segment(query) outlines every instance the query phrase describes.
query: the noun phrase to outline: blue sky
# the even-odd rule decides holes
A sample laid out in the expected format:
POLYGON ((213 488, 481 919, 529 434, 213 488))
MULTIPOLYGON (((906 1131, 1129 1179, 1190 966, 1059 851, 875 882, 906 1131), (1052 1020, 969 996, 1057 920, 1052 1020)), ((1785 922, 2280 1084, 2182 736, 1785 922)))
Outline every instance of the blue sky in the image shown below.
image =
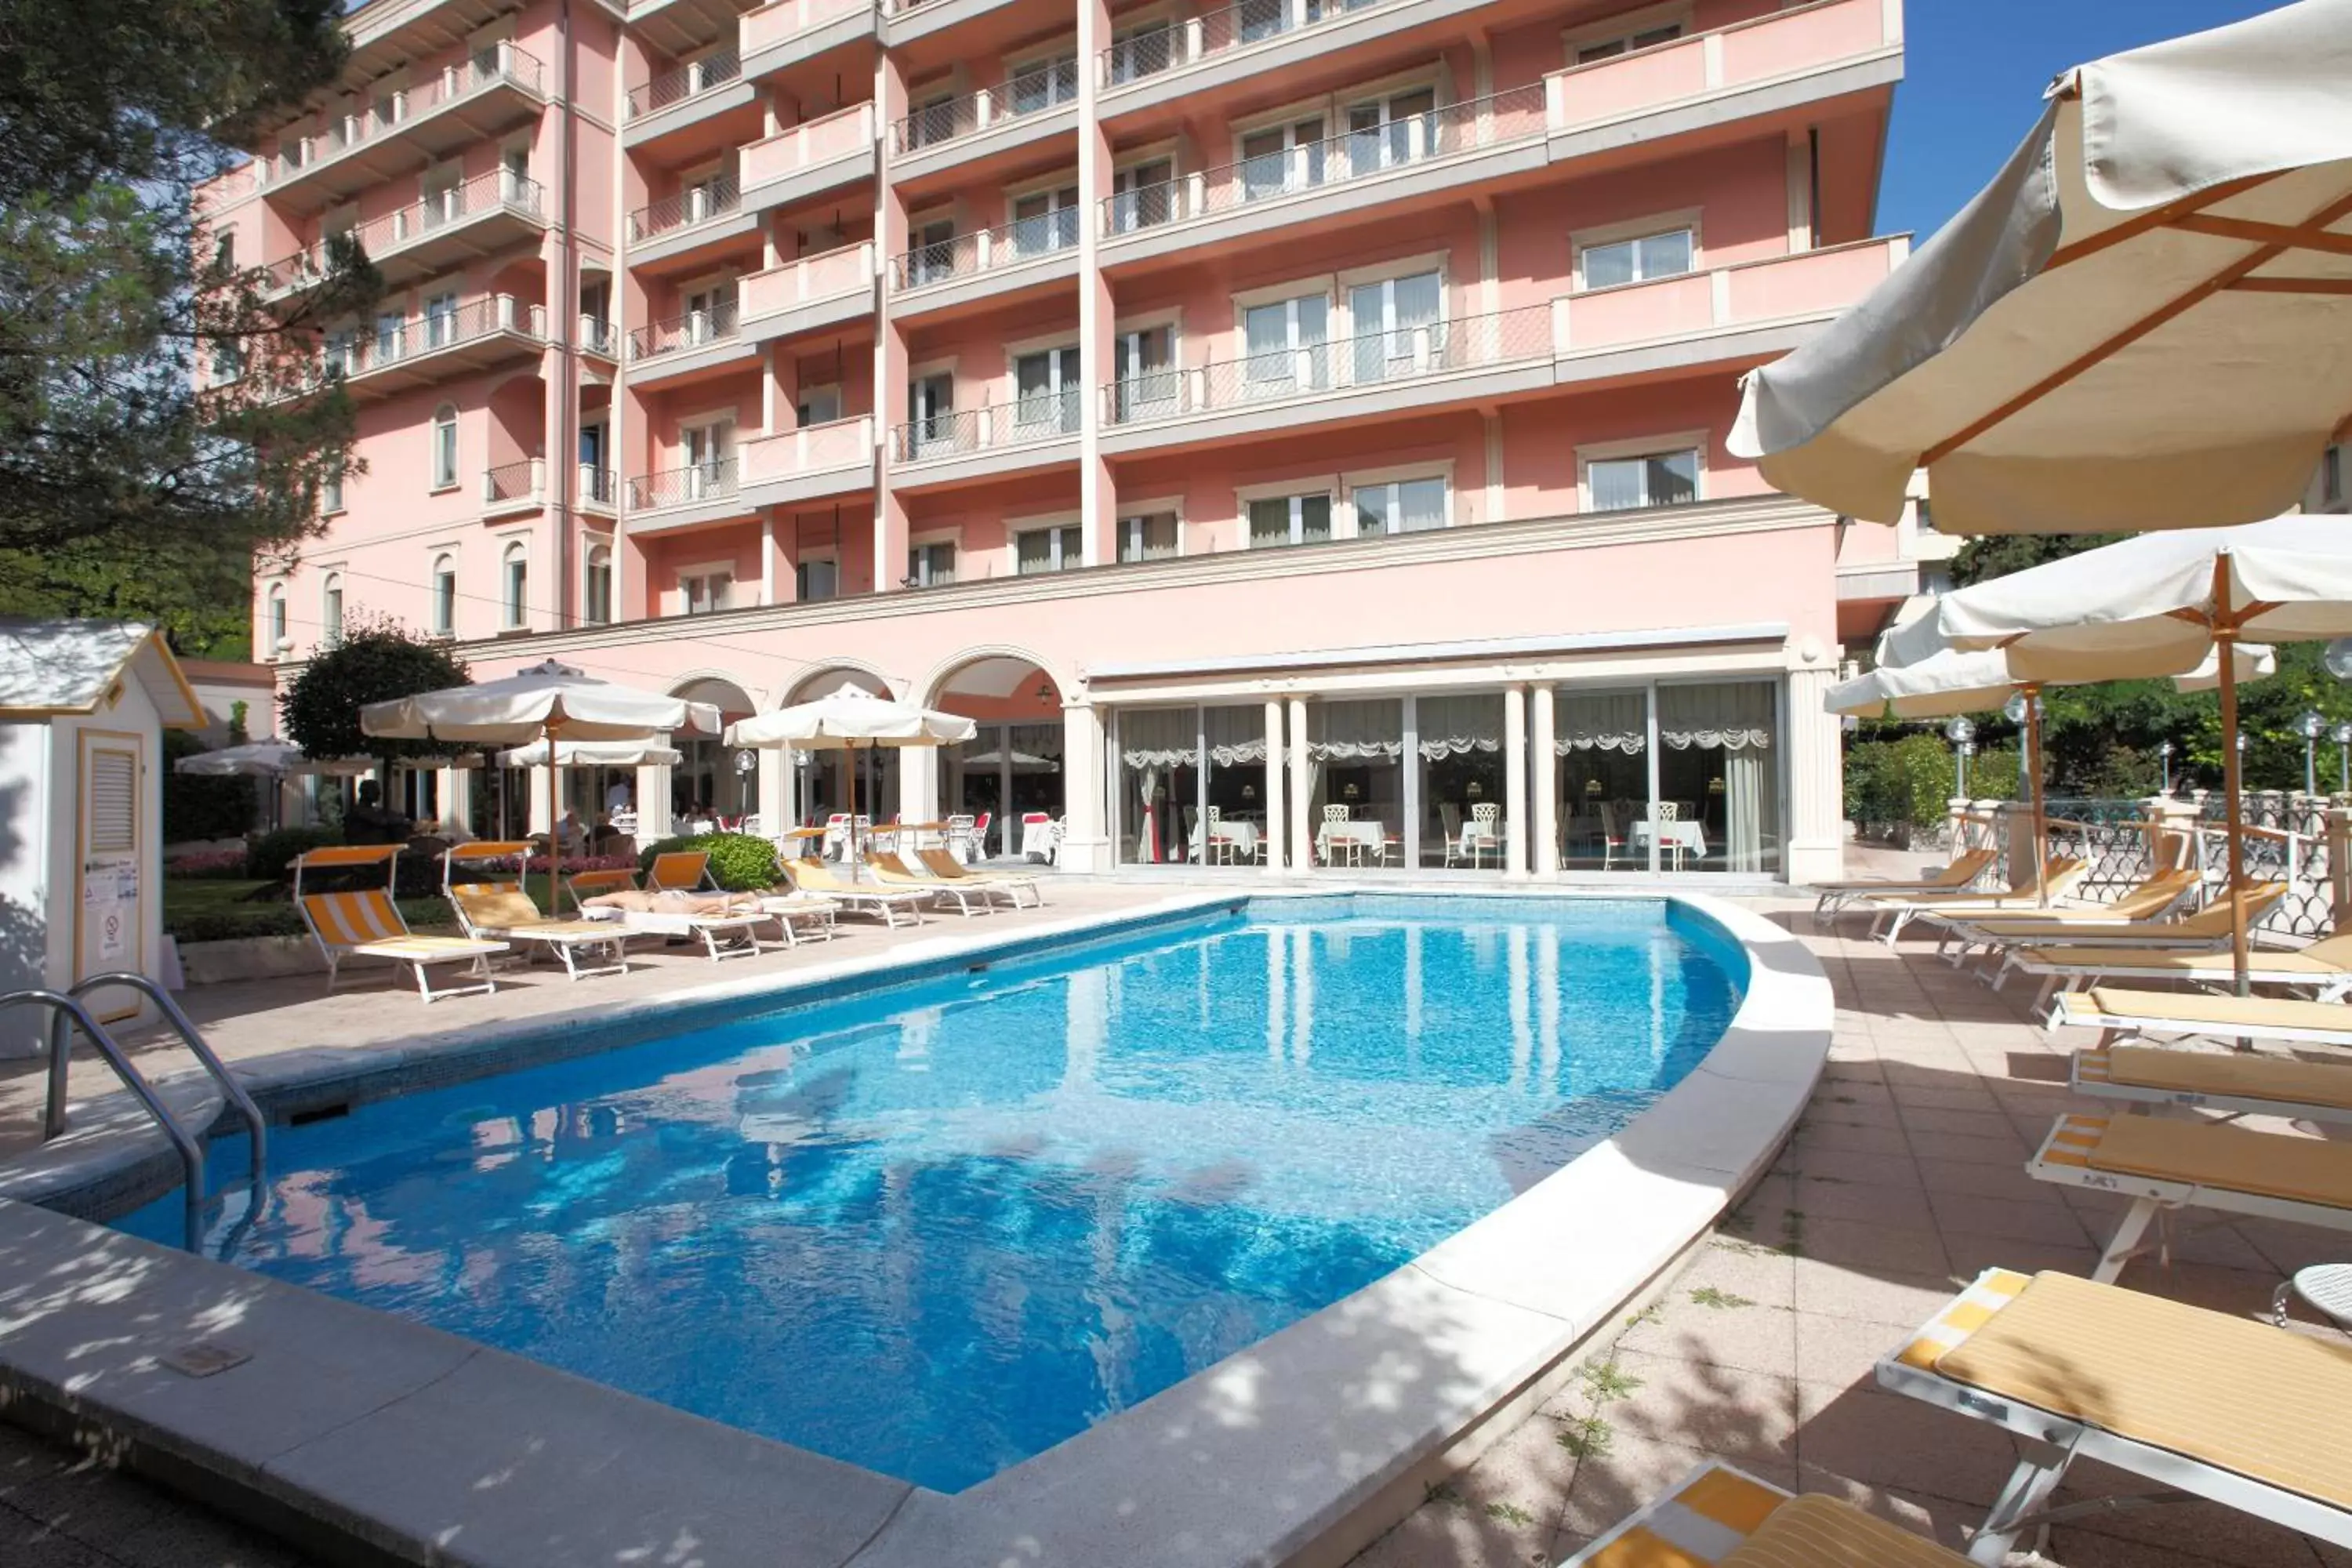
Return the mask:
POLYGON ((2042 90, 2051 78, 2074 64, 2140 45, 2221 25, 2275 8, 2282 0, 1906 0, 1906 78, 1897 91, 1878 223, 1880 233, 1912 231, 1924 241, 1993 174, 2039 115, 2042 90))

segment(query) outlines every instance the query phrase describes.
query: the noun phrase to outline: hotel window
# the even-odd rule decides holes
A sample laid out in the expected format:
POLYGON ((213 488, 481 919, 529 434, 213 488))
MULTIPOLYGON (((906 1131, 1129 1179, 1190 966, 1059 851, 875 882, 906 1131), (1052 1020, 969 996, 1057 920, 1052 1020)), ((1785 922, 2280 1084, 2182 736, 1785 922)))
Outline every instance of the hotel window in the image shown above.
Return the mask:
POLYGON ((1007 91, 1011 114, 1017 117, 1076 100, 1077 88, 1076 54, 1067 54, 1019 64, 1009 74, 1007 91))
POLYGON ((507 544, 502 556, 501 611, 503 626, 508 629, 520 629, 527 626, 529 575, 527 546, 520 540, 507 544))
POLYGON ((1076 246, 1078 238, 1077 187, 1071 185, 1021 195, 1012 202, 1011 237, 1014 257, 1041 255, 1076 246))
POLYGON ((1673 41, 1683 36, 1683 26, 1677 22, 1637 31, 1624 36, 1594 40, 1578 45, 1574 63, 1580 65, 1609 58, 1673 41))
POLYGON ((343 492, 345 476, 339 464, 321 479, 321 515, 331 515, 346 510, 343 492))
POLYGON ((1078 347, 1072 345, 1014 358, 1015 402, 1014 416, 1017 431, 1026 437, 1076 433, 1079 427, 1081 375, 1078 347))
POLYGON ((906 122, 905 147, 910 151, 942 142, 956 134, 957 98, 952 92, 933 95, 914 106, 906 122))
POLYGON ((1360 538, 1442 529, 1447 522, 1447 482, 1442 476, 1354 486, 1351 492, 1360 538))
POLYGON ((1433 155, 1438 149, 1434 89, 1420 87, 1349 106, 1345 176, 1360 176, 1433 155))
POLYGON ((321 610, 321 643, 324 647, 335 647, 341 644, 343 633, 343 591, 340 574, 329 574, 324 580, 321 610))
POLYGON ((1441 368, 1444 350, 1443 316, 1444 290, 1442 275, 1434 269, 1355 286, 1350 291, 1350 324, 1354 334, 1354 376, 1359 384, 1378 382, 1441 368))
POLYGON ((348 375, 359 368, 359 328, 345 327, 330 331, 326 335, 322 361, 324 369, 330 375, 340 376, 348 375))
POLYGON ((447 347, 457 341, 458 297, 455 291, 447 291, 427 298, 425 308, 425 345, 428 348, 447 347))
POLYGON ((919 378, 909 384, 910 426, 908 457, 918 458, 942 454, 958 449, 958 433, 953 409, 953 375, 946 372, 919 378))
POLYGON ((1244 387, 1250 396, 1280 396, 1328 385, 1326 347, 1329 309, 1328 298, 1318 293, 1244 309, 1244 387))
POLYGON ((613 552, 609 546, 593 545, 588 552, 583 584, 583 618, 591 624, 607 624, 613 620, 613 552))
POLYGON ((837 384, 803 388, 795 408, 796 423, 803 426, 837 422, 843 417, 841 395, 837 384))
POLYGON ((374 359, 379 363, 394 361, 403 356, 406 323, 404 316, 396 310, 379 313, 376 319, 374 359))
POLYGON ((1587 480, 1592 510, 1608 511, 1685 504, 1698 499, 1699 454, 1696 447, 1649 454, 1590 460, 1587 468, 1587 480))
POLYGON ((1129 232, 1168 222, 1172 214, 1174 172, 1172 160, 1162 156, 1116 170, 1113 180, 1112 225, 1113 232, 1129 232))
POLYGON ((457 579, 454 554, 444 552, 434 559, 432 573, 431 627, 434 636, 454 637, 457 591, 457 579))
POLYGON ((681 574, 678 579, 680 613, 689 616, 711 614, 730 608, 733 579, 730 570, 707 569, 702 571, 681 574))
POLYGON ((1585 246, 1579 249, 1578 263, 1581 289, 1591 289, 1689 273, 1694 266, 1695 237, 1690 227, 1681 227, 1638 237, 1585 246))
POLYGON ((454 405, 443 404, 435 410, 433 420, 432 445, 433 457, 432 487, 436 489, 453 487, 457 483, 458 467, 458 446, 457 416, 454 405))
POLYGON ((1322 184, 1325 165, 1324 122, 1320 117, 1311 117, 1244 133, 1241 142, 1243 200, 1255 200, 1322 184))
POLYGON ((267 626, 268 646, 264 653, 272 657, 285 649, 289 643, 289 622, 286 593, 282 584, 273 584, 268 592, 267 603, 267 626))
POLYGON ((1329 493, 1321 491, 1291 496, 1263 498, 1247 502, 1250 549, 1327 542, 1331 536, 1332 502, 1329 493))
POLYGON ((441 167, 427 172, 422 180, 421 226, 428 230, 441 226, 461 215, 463 208, 458 172, 453 167, 441 167))
POLYGON ((807 556, 795 564, 795 598, 801 601, 829 600, 839 595, 837 563, 830 557, 807 556))
POLYGON ((530 174, 530 154, 527 143, 505 148, 501 155, 502 199, 507 203, 530 209, 536 209, 536 195, 530 174))
POLYGON ((907 259, 905 287, 913 288, 951 278, 956 270, 956 227, 951 218, 924 222, 914 229, 914 240, 907 259))
POLYGON ((242 372, 242 346, 233 339, 226 339, 214 344, 211 356, 212 384, 216 386, 231 384, 240 378, 242 372))
POLYGON ((1174 366, 1173 325, 1161 325, 1119 331, 1114 341, 1115 423, 1176 413, 1181 385, 1174 366))
POLYGON ((1119 562, 1128 563, 1171 558, 1179 554, 1179 520, 1174 512, 1160 512, 1120 518, 1118 521, 1119 562))
POLYGON ((681 445, 686 468, 683 500, 733 494, 733 422, 728 418, 681 427, 681 445))
POLYGON ((1077 568, 1083 564, 1083 526, 1073 524, 1022 531, 1015 535, 1015 574, 1022 575, 1041 574, 1077 568))
POLYGON ((956 545, 951 540, 916 544, 908 551, 908 586, 925 587, 949 584, 956 580, 956 545))

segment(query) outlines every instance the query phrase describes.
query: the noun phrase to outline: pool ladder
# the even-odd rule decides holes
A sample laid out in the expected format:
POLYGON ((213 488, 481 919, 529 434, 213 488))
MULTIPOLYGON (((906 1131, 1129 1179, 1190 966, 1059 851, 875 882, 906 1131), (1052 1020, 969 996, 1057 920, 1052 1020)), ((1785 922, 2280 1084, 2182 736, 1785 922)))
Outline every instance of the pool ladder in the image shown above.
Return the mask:
POLYGON ((77 1026, 169 1139, 183 1164, 185 1204, 185 1247, 193 1253, 201 1249, 206 1205, 205 1154, 203 1142, 173 1111, 109 1031, 89 1012, 84 999, 90 992, 111 987, 130 987, 151 1000, 245 1121, 251 1141, 252 1213, 258 1210, 268 1140, 264 1115, 247 1092, 239 1085, 190 1019, 163 987, 142 973, 113 971, 87 978, 64 992, 34 987, 0 995, 0 1011, 19 1005, 42 1007, 50 1014, 47 1084, 43 1125, 44 1142, 67 1131, 67 1088, 73 1033, 77 1026))

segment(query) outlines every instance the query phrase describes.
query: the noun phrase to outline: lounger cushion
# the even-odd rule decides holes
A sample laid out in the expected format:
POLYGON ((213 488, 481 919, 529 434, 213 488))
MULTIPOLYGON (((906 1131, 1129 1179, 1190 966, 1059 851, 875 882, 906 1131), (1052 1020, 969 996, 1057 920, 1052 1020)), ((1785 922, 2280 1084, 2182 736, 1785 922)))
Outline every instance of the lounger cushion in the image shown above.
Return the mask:
POLYGON ((1657 1499, 1614 1536, 1576 1559, 1578 1568, 1717 1568, 1789 1500, 1787 1492, 1722 1465, 1710 1464, 1695 1470, 1671 1493, 1657 1499))
MULTIPOLYGON (((2110 1118, 2087 1153, 2091 1169, 2352 1209, 2352 1144, 2284 1134, 2262 1132, 2218 1123, 2189 1122, 2167 1118, 2123 1116, 2110 1118)), ((2074 1118, 2084 1124, 2101 1119, 2074 1118)))
MULTIPOLYGON (((2021 962, 2101 973, 2149 970, 2225 978, 2232 973, 2226 954, 2217 959, 2213 952, 2173 949, 2104 948, 2056 946, 2021 950, 2021 962)), ((2306 951, 2278 952, 2261 950, 2251 954, 2251 973, 2260 975, 2324 978, 2352 976, 2343 965, 2309 956, 2306 951)))
MULTIPOLYGON (((2352 1346, 2064 1274, 2042 1273, 2016 1300, 1937 1362, 1937 1373, 1977 1390, 2016 1400, 2341 1508, 2352 1507, 2352 1429, 2342 1418, 2352 1404, 2352 1346)), ((2135 1117, 2153 1128, 2179 1131, 2183 1123, 2135 1117)))
MULTIPOLYGON (((2094 1013, 2125 1026, 2136 1023, 2153 1027, 2179 1025, 2197 1027, 2237 1024, 2302 1030, 2336 1030, 2352 1034, 2352 1005, 2291 999, 2241 997, 2189 993, 2149 992, 2111 987, 2094 987, 2081 998, 2094 1013)), ((2070 1021, 2085 1021, 2082 1007, 2069 998, 2070 1021)))
POLYGON ((2267 1057, 2118 1045, 2104 1053, 2109 1081, 2139 1088, 2306 1105, 2352 1108, 2352 1065, 2302 1061, 2276 1056, 2267 1057))
POLYGON ((475 957, 508 951, 508 944, 502 942, 413 935, 366 943, 351 949, 357 955, 394 958, 404 961, 429 963, 475 957))
POLYGON ((1722 1559, 1721 1568, 1963 1568, 1966 1560, 1938 1545, 1838 1500, 1816 1494, 1797 1497, 1780 1505, 1747 1542, 1722 1559))

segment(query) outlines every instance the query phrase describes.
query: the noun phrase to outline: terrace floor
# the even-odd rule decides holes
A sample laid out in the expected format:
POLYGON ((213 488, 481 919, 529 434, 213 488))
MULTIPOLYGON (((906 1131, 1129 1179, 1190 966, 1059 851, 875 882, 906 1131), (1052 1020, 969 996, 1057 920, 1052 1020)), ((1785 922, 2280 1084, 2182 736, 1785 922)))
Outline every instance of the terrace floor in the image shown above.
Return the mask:
MULTIPOLYGON (((1839 1007, 1830 1072, 1782 1159, 1679 1279, 1559 1396, 1358 1559, 1354 1568, 1529 1568, 1556 1563, 1706 1458, 1726 1458, 1780 1485, 1839 1492, 1955 1546, 1982 1516, 2012 1459, 2008 1437, 1874 1386, 1871 1364, 1984 1266, 2087 1271, 2116 1213, 2112 1201, 2060 1192, 2024 1176, 2024 1159, 2070 1097, 2063 1085, 2067 1037, 2049 1039, 2022 1018, 2021 996, 1992 992, 1912 945, 1900 952, 1814 926, 1807 900, 1747 900, 1804 936, 1833 979, 1839 1007)), ((0 1425, 0 1560, 14 1568, 285 1568, 306 1559, 135 1479, 0 1425)), ((2352 1557, 2201 1502, 2105 1519, 2056 1531, 2049 1559, 2071 1568, 2146 1568, 2154 1564, 2352 1564, 2352 1557)), ((415 1029, 429 1010, 375 986, 322 998, 313 978, 206 988, 189 994, 196 1015, 228 1055, 364 1041, 415 1029)), ((2244 1221, 2192 1232, 2171 1266, 2135 1263, 2125 1284, 2234 1312, 2263 1311, 2284 1270, 2344 1255, 2330 1233, 2244 1221)), ((492 997, 435 1004, 430 1024, 593 1005, 596 986, 656 991, 709 978, 714 967, 681 950, 657 955, 643 973, 570 986, 546 971, 492 997)), ((1053 910, 992 920, 1029 921, 1156 898, 1155 886, 1055 882, 1053 910)), ((0 1152, 28 1132, 38 1078, 0 1063, 0 1152)), ((846 942, 728 963, 730 975, 850 955, 846 942)), ((927 929, 853 937, 860 952, 937 934, 927 929)), ((2084 1465, 2074 1489, 2128 1485, 2084 1465)))

